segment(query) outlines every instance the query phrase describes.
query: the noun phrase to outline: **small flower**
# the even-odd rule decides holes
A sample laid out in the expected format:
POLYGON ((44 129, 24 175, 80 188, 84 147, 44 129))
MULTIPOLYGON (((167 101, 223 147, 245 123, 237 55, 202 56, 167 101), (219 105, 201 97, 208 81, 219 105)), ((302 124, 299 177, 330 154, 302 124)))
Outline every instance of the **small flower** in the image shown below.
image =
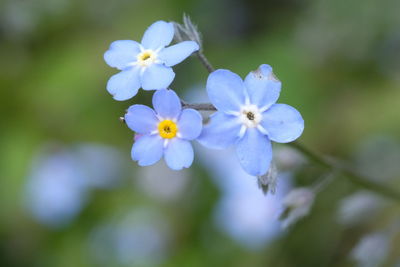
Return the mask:
POLYGON ((44 151, 34 158, 32 169, 28 177, 26 186, 26 204, 33 217, 41 223, 47 226, 54 228, 65 227, 75 219, 83 208, 87 200, 88 196, 87 177, 84 171, 76 159, 76 155, 67 149, 60 150, 56 147, 57 151, 52 151, 55 148, 51 147, 51 151, 44 151))
POLYGON ((209 124, 205 126, 201 135, 198 140, 203 145, 210 148, 222 149, 236 144, 236 153, 244 170, 250 174, 256 176, 264 175, 268 170, 272 159, 272 150, 271 141, 282 143, 291 142, 300 136, 304 128, 304 122, 299 112, 294 108, 288 105, 276 103, 280 93, 281 83, 275 77, 270 66, 265 64, 260 66, 258 70, 249 73, 244 81, 237 75, 227 70, 217 70, 210 74, 207 83, 207 90, 210 100, 218 111, 212 115, 209 124))
POLYGON ((199 49, 199 45, 193 41, 184 41, 169 47, 165 47, 170 44, 174 36, 174 24, 163 21, 157 21, 150 26, 146 31, 142 39, 141 44, 131 40, 121 40, 113 42, 108 51, 105 52, 104 57, 107 64, 122 71, 112 76, 107 83, 107 90, 113 95, 114 99, 120 101, 129 99, 136 95, 139 88, 141 87, 145 90, 155 90, 166 89, 173 81, 175 74, 171 67, 179 63, 199 49))
POLYGON ((133 160, 138 161, 139 166, 146 166, 154 164, 164 156, 167 165, 172 169, 179 170, 185 167, 187 168, 192 164, 194 156, 192 146, 189 141, 195 139, 200 135, 202 128, 202 117, 198 111, 191 109, 186 109, 182 110, 180 99, 174 91, 170 90, 159 90, 153 96, 152 102, 155 110, 143 105, 132 105, 125 116, 125 120, 129 128, 142 135, 134 142, 131 155, 133 160))

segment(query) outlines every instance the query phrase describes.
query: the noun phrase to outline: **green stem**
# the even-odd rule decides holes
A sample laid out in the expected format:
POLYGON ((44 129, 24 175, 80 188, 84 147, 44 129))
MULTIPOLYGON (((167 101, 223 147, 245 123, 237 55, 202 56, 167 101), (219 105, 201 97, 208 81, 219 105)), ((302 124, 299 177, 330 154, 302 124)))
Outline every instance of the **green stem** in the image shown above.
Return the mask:
POLYGON ((307 158, 323 167, 340 173, 347 177, 351 182, 363 188, 374 192, 384 196, 395 200, 400 201, 400 192, 384 185, 380 183, 373 181, 357 173, 353 170, 336 161, 330 160, 312 151, 303 145, 297 142, 293 142, 288 144, 290 146, 294 148, 301 153, 307 157, 307 158))
POLYGON ((197 57, 203 65, 207 70, 210 73, 214 71, 214 69, 210 62, 208 60, 205 56, 201 50, 200 50, 195 53, 197 57))
POLYGON ((183 108, 191 108, 200 111, 216 111, 216 109, 212 104, 208 103, 187 103, 181 100, 183 108))

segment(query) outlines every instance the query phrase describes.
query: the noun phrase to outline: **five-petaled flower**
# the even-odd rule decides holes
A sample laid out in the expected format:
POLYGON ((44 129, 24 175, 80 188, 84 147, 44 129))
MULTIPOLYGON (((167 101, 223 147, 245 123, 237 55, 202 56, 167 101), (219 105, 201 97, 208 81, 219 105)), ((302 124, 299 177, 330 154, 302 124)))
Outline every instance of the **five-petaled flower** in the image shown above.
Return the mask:
POLYGON ((200 135, 202 128, 202 118, 199 112, 193 109, 182 109, 181 103, 179 98, 174 91, 165 89, 155 92, 152 99, 154 110, 146 106, 137 104, 130 107, 125 117, 125 121, 130 129, 141 135, 135 142, 133 146, 131 155, 133 160, 138 161, 139 166, 146 166, 151 165, 160 160, 163 155, 168 166, 172 169, 179 170, 185 167, 188 168, 192 164, 194 156, 192 146, 189 141, 195 139, 200 135))
POLYGON ((174 36, 174 27, 172 22, 158 21, 150 26, 146 31, 142 39, 141 44, 131 40, 121 40, 113 42, 108 51, 105 52, 104 57, 107 64, 122 71, 112 76, 107 83, 107 89, 109 93, 113 95, 114 99, 120 101, 129 99, 136 95, 140 86, 145 90, 155 90, 166 89, 173 81, 175 74, 171 67, 179 63, 199 49, 199 45, 193 41, 184 41, 169 47, 165 47, 170 44, 174 36))
POLYGON ((218 110, 211 116, 209 124, 205 126, 198 140, 202 144, 207 147, 221 149, 236 144, 236 153, 243 169, 250 174, 256 176, 265 174, 269 169, 272 156, 272 150, 271 141, 282 143, 291 142, 300 136, 304 128, 304 122, 299 112, 294 108, 285 104, 275 104, 280 95, 281 83, 274 77, 271 66, 263 64, 255 71, 249 73, 244 81, 236 74, 226 70, 217 70, 210 74, 207 83, 207 90, 210 101, 218 110))

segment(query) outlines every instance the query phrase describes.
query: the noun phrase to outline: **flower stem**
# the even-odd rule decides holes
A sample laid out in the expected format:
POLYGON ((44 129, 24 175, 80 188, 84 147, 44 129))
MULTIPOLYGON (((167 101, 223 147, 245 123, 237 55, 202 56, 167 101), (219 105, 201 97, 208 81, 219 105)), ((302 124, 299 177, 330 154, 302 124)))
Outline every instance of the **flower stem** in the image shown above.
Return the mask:
POLYGON ((195 53, 197 57, 203 65, 207 70, 210 73, 214 71, 215 70, 211 64, 205 56, 201 50, 200 50, 195 53))
MULTIPOLYGON (((343 174, 346 177, 353 183, 363 188, 379 194, 391 199, 395 200, 400 201, 400 192, 384 185, 380 183, 373 181, 359 174, 352 169, 342 164, 337 161, 329 160, 327 158, 315 153, 303 145, 297 142, 293 142, 288 144, 290 146, 294 148, 300 152, 312 161, 318 164, 323 167, 331 170, 331 171, 343 174)), ((183 102, 183 106, 187 108, 192 108, 200 111, 204 111, 217 110, 213 105, 208 103, 194 104, 190 104, 183 102)), ((210 74, 214 69, 204 54, 200 50, 196 54, 198 58, 210 74)))
POLYGON ((216 108, 210 103, 192 103, 194 104, 184 102, 182 104, 184 109, 185 108, 191 108, 200 111, 216 111, 216 108))
POLYGON ((363 188, 374 192, 395 200, 400 201, 400 192, 384 185, 380 183, 373 181, 357 173, 352 169, 342 164, 337 161, 332 160, 322 156, 312 151, 303 145, 298 142, 294 142, 287 144, 294 148, 300 152, 304 155, 310 160, 318 164, 323 167, 342 174, 348 178, 351 182, 363 188))

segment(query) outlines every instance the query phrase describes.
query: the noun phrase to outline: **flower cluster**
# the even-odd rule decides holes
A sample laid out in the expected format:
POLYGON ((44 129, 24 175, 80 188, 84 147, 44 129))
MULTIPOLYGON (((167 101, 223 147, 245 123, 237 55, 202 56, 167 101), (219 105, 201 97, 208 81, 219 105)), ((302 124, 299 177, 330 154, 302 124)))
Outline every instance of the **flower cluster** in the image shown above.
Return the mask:
POLYGON ((114 41, 104 55, 107 64, 120 70, 120 72, 111 77, 106 88, 115 99, 120 101, 129 99, 136 95, 139 88, 146 90, 156 90, 152 99, 154 110, 144 105, 136 104, 129 108, 124 118, 129 128, 138 134, 132 149, 132 158, 141 166, 153 165, 163 157, 170 168, 176 170, 189 167, 195 158, 190 141, 196 140, 205 147, 215 149, 223 149, 235 146, 238 160, 243 169, 252 176, 264 176, 270 168, 272 157, 272 148, 271 141, 282 143, 291 142, 300 136, 304 127, 304 122, 299 112, 294 108, 285 104, 277 104, 282 84, 274 75, 270 66, 263 63, 256 71, 250 72, 243 81, 236 73, 222 69, 214 71, 209 75, 206 87, 209 98, 216 112, 210 116, 210 121, 203 126, 202 117, 197 110, 186 108, 175 92, 169 88, 175 76, 172 67, 200 49, 196 38, 180 42, 167 48, 174 36, 180 36, 172 22, 157 21, 147 29, 140 44, 130 40, 114 41))

